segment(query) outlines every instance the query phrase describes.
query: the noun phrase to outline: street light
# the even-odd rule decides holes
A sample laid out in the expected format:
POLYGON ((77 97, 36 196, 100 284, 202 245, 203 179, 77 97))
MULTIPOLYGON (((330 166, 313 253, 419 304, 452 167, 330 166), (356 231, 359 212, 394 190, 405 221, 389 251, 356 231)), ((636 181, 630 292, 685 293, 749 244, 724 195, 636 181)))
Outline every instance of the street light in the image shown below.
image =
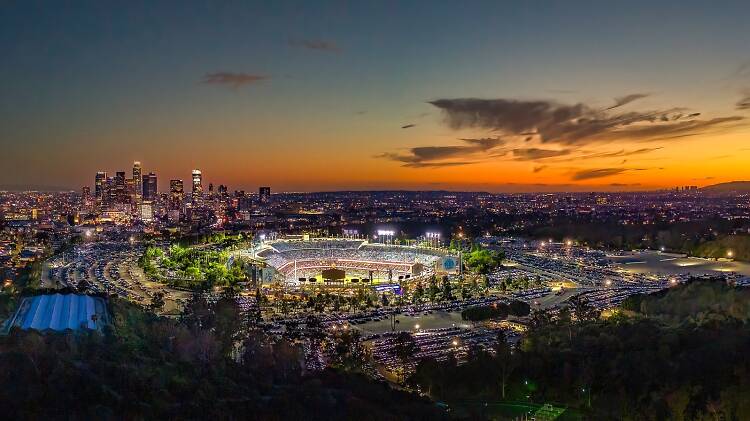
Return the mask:
POLYGON ((727 256, 728 258, 732 258, 733 256, 733 252, 732 250, 728 250, 727 252, 727 256))
POLYGON ((420 325, 419 324, 415 324, 415 330, 419 330, 420 329, 420 325))

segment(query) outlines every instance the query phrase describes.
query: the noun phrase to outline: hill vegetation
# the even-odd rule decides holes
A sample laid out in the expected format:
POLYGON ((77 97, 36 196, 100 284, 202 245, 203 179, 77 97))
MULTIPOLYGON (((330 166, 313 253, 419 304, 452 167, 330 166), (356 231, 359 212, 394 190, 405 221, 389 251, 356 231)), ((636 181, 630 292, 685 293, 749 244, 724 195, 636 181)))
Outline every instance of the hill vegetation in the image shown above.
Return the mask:
POLYGON ((533 314, 534 325, 517 349, 512 351, 504 344, 499 345, 495 355, 470 350, 468 362, 462 365, 427 361, 420 364, 410 382, 425 391, 434 399, 450 403, 470 400, 482 402, 552 402, 564 407, 575 408, 591 419, 657 420, 672 419, 750 419, 750 404, 746 392, 750 386, 750 361, 745 357, 750 345, 749 313, 750 291, 733 288, 721 282, 696 281, 686 285, 672 288, 660 295, 633 298, 624 304, 626 311, 604 320, 593 317, 591 311, 576 305, 554 317, 544 313, 533 314))
POLYGON ((6 419, 59 419, 63 413, 66 419, 260 419, 275 420, 298 419, 440 419, 443 415, 434 405, 409 393, 391 390, 386 384, 373 382, 361 375, 331 370, 318 373, 307 373, 303 370, 301 350, 291 342, 270 338, 261 333, 243 330, 243 319, 233 301, 223 298, 213 305, 196 298, 179 320, 161 318, 123 301, 111 299, 114 324, 103 334, 43 334, 16 330, 6 337, 0 337, 0 399, 6 419))

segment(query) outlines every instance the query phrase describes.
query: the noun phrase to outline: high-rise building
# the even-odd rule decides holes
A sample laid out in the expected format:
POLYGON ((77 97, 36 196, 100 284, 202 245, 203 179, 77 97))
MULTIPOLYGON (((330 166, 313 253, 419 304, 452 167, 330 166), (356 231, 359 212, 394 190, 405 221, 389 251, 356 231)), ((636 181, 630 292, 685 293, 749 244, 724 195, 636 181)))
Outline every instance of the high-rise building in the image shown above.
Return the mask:
POLYGON ((201 174, 201 170, 193 170, 193 189, 191 192, 193 196, 193 201, 199 201, 203 195, 203 174, 201 174))
POLYGON ((150 201, 154 201, 157 196, 157 176, 153 172, 149 172, 149 174, 142 176, 143 194, 143 200, 150 201))
POLYGON ((127 193, 125 179, 126 181, 125 171, 117 171, 114 182, 114 195, 115 203, 127 203, 127 193))
POLYGON ((126 194, 129 202, 133 204, 137 204, 140 200, 141 192, 137 192, 136 187, 136 183, 134 179, 130 178, 125 180, 126 188, 126 194))
POLYGON ((113 205, 116 201, 116 177, 109 176, 106 179, 104 190, 104 198, 107 205, 113 205))
POLYGON ((83 186, 82 189, 81 201, 82 205, 86 206, 90 204, 91 196, 91 190, 89 186, 83 186))
MULTIPOLYGON (((144 222, 149 222, 153 220, 154 211, 153 207, 154 206, 150 203, 145 202, 139 205, 139 212, 141 220, 146 221, 144 222)), ((147 175, 143 175, 144 180, 149 176, 147 175)), ((145 189, 146 184, 144 181, 144 187, 145 189)), ((145 200, 145 194, 144 197, 145 200)), ((155 175, 154 178, 155 180, 155 175)))
POLYGON ((171 179, 170 182, 170 209, 179 209, 181 206, 184 199, 184 185, 183 180, 179 179, 171 179))
POLYGON ((265 204, 269 203, 270 202, 271 194, 271 188, 269 187, 260 187, 259 190, 259 199, 260 203, 265 204))
POLYGON ((95 181, 95 199, 98 204, 102 204, 105 200, 105 190, 107 177, 107 173, 103 171, 96 172, 95 181))
POLYGON ((133 163, 132 175, 132 179, 134 184, 133 190, 134 188, 136 201, 138 201, 141 199, 143 190, 142 179, 142 171, 141 164, 138 160, 133 163))

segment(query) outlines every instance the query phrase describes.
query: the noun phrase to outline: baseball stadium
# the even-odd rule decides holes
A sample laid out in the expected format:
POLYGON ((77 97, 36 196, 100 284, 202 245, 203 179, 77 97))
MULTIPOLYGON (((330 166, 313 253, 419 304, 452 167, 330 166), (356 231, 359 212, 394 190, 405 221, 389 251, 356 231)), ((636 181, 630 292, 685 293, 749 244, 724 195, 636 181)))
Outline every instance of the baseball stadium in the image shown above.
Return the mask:
POLYGON ((304 285, 313 285, 317 284, 342 286, 369 285, 378 289, 398 286, 400 282, 418 280, 435 273, 442 274, 456 273, 459 268, 459 258, 439 248, 372 243, 362 239, 310 238, 287 238, 261 242, 252 250, 253 256, 274 270, 274 277, 289 284, 304 285))

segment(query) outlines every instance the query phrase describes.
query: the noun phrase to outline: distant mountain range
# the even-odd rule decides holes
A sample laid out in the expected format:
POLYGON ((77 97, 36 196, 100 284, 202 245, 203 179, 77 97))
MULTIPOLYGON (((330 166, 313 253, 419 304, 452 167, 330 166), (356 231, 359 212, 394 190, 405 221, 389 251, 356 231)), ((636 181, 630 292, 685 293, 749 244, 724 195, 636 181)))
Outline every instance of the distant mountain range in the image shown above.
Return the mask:
POLYGON ((750 181, 732 181, 730 182, 720 183, 706 186, 701 189, 702 191, 719 193, 724 192, 750 192, 750 181))

